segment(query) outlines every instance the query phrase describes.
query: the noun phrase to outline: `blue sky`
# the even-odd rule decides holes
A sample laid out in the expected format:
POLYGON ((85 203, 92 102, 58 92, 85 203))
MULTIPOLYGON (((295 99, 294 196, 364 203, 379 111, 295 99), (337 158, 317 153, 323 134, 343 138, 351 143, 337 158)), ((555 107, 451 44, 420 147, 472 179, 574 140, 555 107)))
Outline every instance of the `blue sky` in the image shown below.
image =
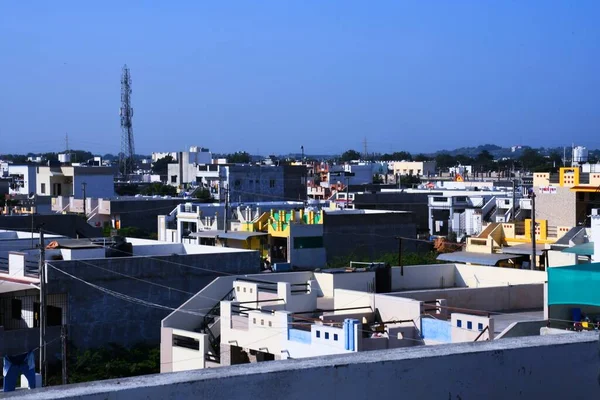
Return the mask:
POLYGON ((72 148, 83 148, 99 153, 120 151, 120 72, 126 62, 132 70, 134 125, 136 152, 177 151, 191 145, 205 146, 216 152, 243 150, 259 154, 297 152, 302 144, 308 154, 335 153, 350 148, 360 149, 366 136, 369 151, 400 151, 425 152, 487 143, 559 146, 575 143, 600 149, 600 4, 597 0, 559 1, 480 0, 464 1, 236 1, 86 1, 4 0, 0 4, 0 152, 62 151, 66 132, 72 148))

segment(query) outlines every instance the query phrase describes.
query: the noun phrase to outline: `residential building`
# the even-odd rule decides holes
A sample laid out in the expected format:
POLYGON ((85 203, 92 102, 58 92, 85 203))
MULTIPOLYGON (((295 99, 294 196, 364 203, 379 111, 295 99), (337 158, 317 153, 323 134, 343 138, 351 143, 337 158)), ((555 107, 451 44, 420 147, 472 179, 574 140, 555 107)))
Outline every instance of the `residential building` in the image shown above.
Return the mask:
POLYGON ((536 194, 536 219, 547 220, 550 226, 563 226, 574 227, 580 225, 589 226, 589 216, 591 212, 600 202, 600 193, 597 189, 600 185, 600 172, 585 173, 581 171, 580 167, 573 167, 569 168, 560 168, 558 174, 542 173, 533 173, 533 188, 536 194))
MULTIPOLYGON (((298 268, 320 268, 349 256, 374 258, 386 253, 396 253, 398 248, 397 236, 416 239, 416 228, 412 213, 396 211, 364 210, 340 210, 328 208, 328 203, 319 203, 315 202, 306 208, 303 203, 291 202, 279 203, 233 204, 228 210, 229 219, 226 232, 224 226, 224 204, 186 204, 178 206, 170 215, 159 217, 158 238, 165 241, 207 244, 257 250, 269 264, 285 263, 298 268), (348 247, 348 240, 353 241, 353 247, 348 247)), ((413 241, 408 241, 403 247, 406 251, 415 250, 417 246, 413 241)))
POLYGON ((38 166, 36 170, 36 194, 40 196, 73 196, 77 198, 83 198, 83 191, 85 187, 87 197, 110 197, 114 196, 114 169, 111 167, 95 167, 73 166, 61 165, 63 166, 38 166))
POLYGON ((519 324, 529 321, 538 327, 529 329, 527 335, 537 335, 546 323, 543 319, 545 273, 453 264, 437 265, 369 268, 354 272, 342 271, 303 272, 222 277, 218 278, 162 321, 161 336, 161 373, 274 360, 289 359, 428 345, 479 341, 526 334, 519 324), (209 310, 205 315, 192 314, 191 310, 209 310))
POLYGON ((192 172, 173 171, 175 163, 169 166, 169 184, 178 186, 185 185, 197 186, 209 190, 215 200, 224 200, 226 192, 231 202, 255 202, 293 200, 302 201, 306 199, 306 168, 302 166, 280 165, 219 165, 215 164, 205 165, 194 165, 192 172))
POLYGON ((128 227, 134 227, 139 228, 151 234, 157 232, 157 217, 171 210, 181 204, 192 201, 192 198, 149 196, 136 195, 107 198, 94 198, 86 197, 86 204, 84 208, 84 200, 80 198, 61 196, 52 198, 52 211, 58 213, 70 213, 83 214, 85 210, 88 223, 94 226, 101 228, 108 226, 113 229, 120 229, 128 227))
POLYGON ((423 176, 427 177, 436 175, 436 161, 395 161, 389 163, 394 174, 395 175, 406 175, 423 176))
MULTIPOLYGON (((46 246, 45 255, 47 275, 48 313, 48 325, 59 329, 61 325, 69 325, 69 342, 77 349, 99 348, 114 343, 124 346, 131 346, 140 342, 150 345, 160 343, 160 321, 172 310, 219 276, 237 274, 258 273, 260 266, 257 252, 226 248, 160 242, 149 240, 115 237, 90 240, 55 238, 46 246)), ((34 347, 25 347, 28 341, 17 338, 30 338, 39 344, 39 323, 36 311, 39 306, 38 249, 31 249, 29 239, 24 239, 20 249, 8 253, 8 271, 0 273, 0 303, 4 341, 15 346, 5 351, 15 354, 34 347)))
POLYGON ((14 195, 29 195, 37 193, 37 165, 18 165, 8 164, 8 176, 11 180, 9 188, 9 194, 14 195))

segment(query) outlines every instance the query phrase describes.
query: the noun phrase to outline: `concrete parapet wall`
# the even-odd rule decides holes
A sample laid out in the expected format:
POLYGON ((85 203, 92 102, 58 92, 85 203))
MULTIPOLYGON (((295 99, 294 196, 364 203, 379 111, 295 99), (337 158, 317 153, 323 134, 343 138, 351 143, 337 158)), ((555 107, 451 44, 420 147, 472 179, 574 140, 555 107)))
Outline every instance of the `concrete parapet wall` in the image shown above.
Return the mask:
POLYGON ((106 399, 205 398, 213 400, 226 399, 304 399, 308 396, 313 399, 361 399, 374 397, 428 399, 527 399, 584 398, 596 398, 600 397, 599 372, 598 336, 595 332, 572 335, 553 335, 464 344, 414 347, 406 349, 375 351, 308 359, 272 362, 105 381, 35 390, 16 394, 25 399, 106 399), (435 384, 430 383, 434 376, 435 384))

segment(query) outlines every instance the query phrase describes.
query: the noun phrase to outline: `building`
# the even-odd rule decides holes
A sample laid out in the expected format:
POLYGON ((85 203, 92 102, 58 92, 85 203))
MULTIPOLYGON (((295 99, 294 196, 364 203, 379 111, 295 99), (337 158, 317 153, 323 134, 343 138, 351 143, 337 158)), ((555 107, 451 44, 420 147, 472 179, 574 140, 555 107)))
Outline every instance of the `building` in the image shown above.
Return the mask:
POLYGON ((87 197, 110 197, 114 196, 114 169, 111 167, 100 167, 66 166, 38 166, 36 169, 36 189, 35 193, 40 196, 61 196, 83 198, 83 191, 85 187, 87 197))
POLYGON ((306 199, 306 170, 305 166, 241 165, 193 164, 188 173, 174 168, 180 164, 170 164, 169 169, 169 184, 178 186, 187 185, 202 187, 209 190, 215 200, 224 200, 226 192, 231 202, 256 202, 289 200, 294 201, 302 201, 306 199))
POLYGON ((574 227, 580 225, 589 226, 589 216, 591 212, 600 202, 600 193, 597 189, 600 185, 600 172, 583 173, 579 167, 560 168, 558 174, 544 173, 533 173, 533 188, 536 194, 536 219, 547 220, 549 226, 563 226, 574 227))
POLYGON ((523 323, 528 322, 538 327, 529 329, 527 334, 539 335, 543 322, 545 273, 452 264, 365 269, 361 272, 327 271, 220 277, 163 320, 161 331, 161 373, 256 362, 352 353, 376 350, 487 340, 524 334, 523 323), (206 315, 194 315, 191 310, 210 310, 206 315))
POLYGON ((14 195, 26 195, 28 196, 37 192, 37 187, 36 183, 37 175, 37 166, 33 165, 18 165, 8 164, 8 177, 11 181, 9 187, 9 194, 14 195))
POLYGON ((191 198, 148 196, 137 195, 135 196, 127 196, 107 198, 94 198, 86 197, 86 205, 84 209, 84 200, 80 198, 62 196, 52 198, 52 211, 58 213, 71 213, 82 214, 86 212, 88 224, 101 228, 108 226, 113 229, 120 229, 128 227, 135 227, 145 231, 150 234, 157 233, 157 217, 174 209, 178 205, 191 201, 191 198))
POLYGON ((435 176, 437 171, 436 170, 436 161, 395 161, 389 163, 394 175, 398 175, 400 176, 404 175, 425 176, 435 176))
MULTIPOLYGON (((46 246, 45 255, 47 273, 48 325, 59 330, 61 325, 69 325, 69 342, 78 349, 99 348, 111 343, 128 346, 141 342, 158 345, 160 338, 160 322, 166 315, 219 276, 260 272, 258 252, 226 248, 169 243, 129 238, 102 238, 91 240, 52 238, 52 242, 46 246)), ((5 341, 25 346, 27 341, 17 338, 28 338, 29 342, 39 342, 39 330, 36 310, 39 306, 38 269, 39 249, 32 250, 27 238, 18 250, 10 251, 8 259, 8 271, 0 274, 0 299, 5 341)), ((18 348, 12 348, 10 354, 17 354, 18 348)))
MULTIPOLYGON (((340 210, 328 208, 328 203, 314 203, 306 207, 303 203, 291 202, 273 202, 275 203, 233 204, 228 210, 227 232, 225 231, 224 204, 186 204, 178 206, 170 215, 159 217, 158 238, 165 241, 215 245, 257 250, 269 264, 285 263, 297 268, 319 268, 331 263, 336 264, 346 257, 369 257, 373 259, 383 254, 396 253, 398 249, 397 236, 416 239, 416 227, 412 213, 396 211, 364 210, 340 210), (349 239, 353 242, 353 247, 348 246, 349 239)), ((408 240, 402 248, 408 251, 415 250, 416 244, 408 240)))

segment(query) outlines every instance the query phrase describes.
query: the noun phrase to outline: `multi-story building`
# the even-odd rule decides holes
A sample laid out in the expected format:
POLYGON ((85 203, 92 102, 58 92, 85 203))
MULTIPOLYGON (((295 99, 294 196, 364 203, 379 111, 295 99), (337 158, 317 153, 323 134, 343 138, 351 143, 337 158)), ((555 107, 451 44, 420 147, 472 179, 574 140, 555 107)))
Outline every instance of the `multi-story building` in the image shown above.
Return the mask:
POLYGON ((436 172, 436 161, 395 161, 389 163, 389 164, 395 175, 403 175, 426 176, 435 176, 436 172))
POLYGON ((163 320, 161 326, 161 373, 274 360, 290 359, 429 345, 493 340, 504 336, 539 335, 539 329, 547 323, 543 318, 545 273, 536 271, 522 271, 455 264, 396 267, 372 266, 356 272, 338 270, 220 277, 163 320), (522 323, 533 324, 529 329, 523 329, 522 323), (469 312, 469 310, 485 310, 485 312, 469 312), (497 317, 495 311, 503 311, 497 317))
POLYGON ((77 198, 83 198, 83 192, 85 187, 87 197, 112 197, 114 194, 114 169, 111 167, 90 167, 61 165, 63 166, 36 166, 36 194, 40 196, 74 196, 77 198))
POLYGON ((11 181, 9 185, 9 194, 14 195, 29 195, 37 193, 37 187, 36 183, 37 175, 37 165, 18 165, 8 164, 8 177, 11 181))

